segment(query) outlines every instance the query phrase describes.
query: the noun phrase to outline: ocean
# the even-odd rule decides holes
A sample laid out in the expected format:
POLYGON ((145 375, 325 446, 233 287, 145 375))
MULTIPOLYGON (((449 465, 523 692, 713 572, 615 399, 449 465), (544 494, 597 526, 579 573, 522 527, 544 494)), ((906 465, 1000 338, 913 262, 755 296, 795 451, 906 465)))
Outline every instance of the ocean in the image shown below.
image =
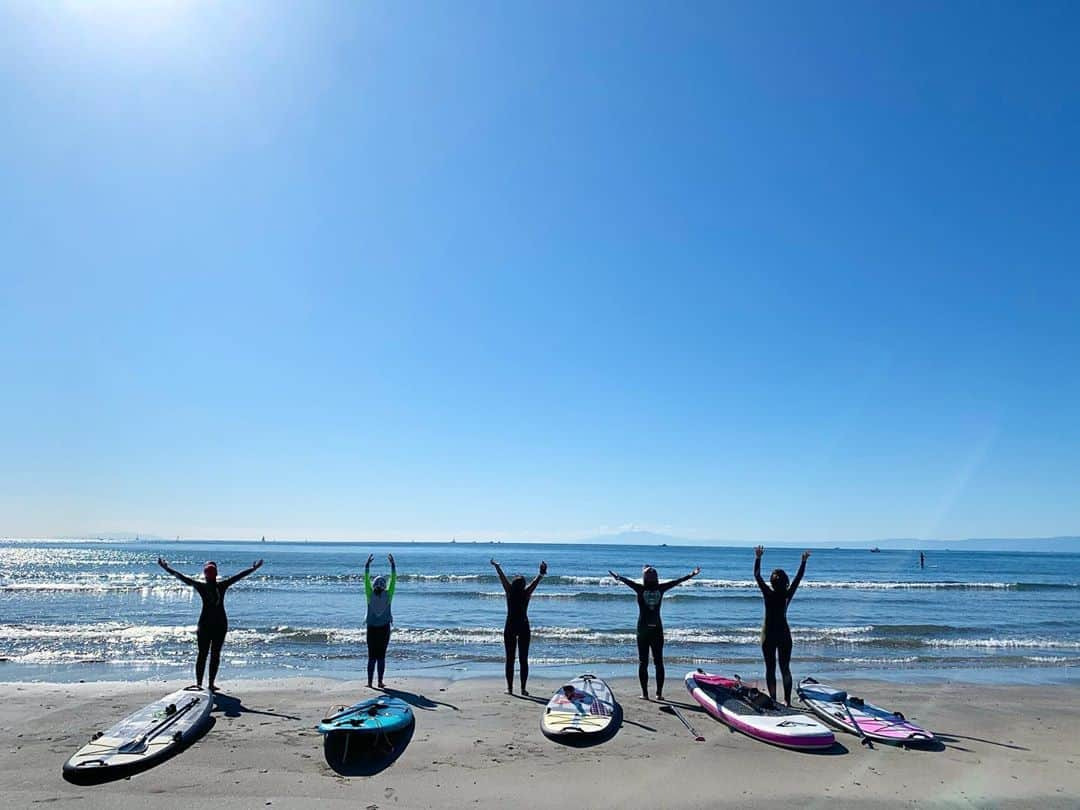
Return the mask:
MULTIPOLYGON (((550 567, 530 606, 533 676, 565 677, 588 669, 604 677, 636 673, 634 593, 607 576, 608 569, 637 578, 644 563, 658 567, 662 579, 675 578, 701 565, 702 575, 666 594, 663 606, 669 681, 695 666, 757 678, 762 669, 758 640, 763 604, 752 578, 753 553, 750 548, 464 543, 277 543, 0 541, 0 681, 190 679, 199 597, 156 565, 159 554, 188 575, 200 575, 203 562, 214 558, 225 576, 265 557, 265 567, 230 590, 226 602, 231 623, 219 680, 292 676, 365 677, 363 565, 369 551, 377 556, 372 571, 388 573, 386 553, 394 553, 399 571, 387 672, 457 677, 501 674, 504 597, 489 558, 498 558, 507 574, 534 575, 541 558, 550 567)), ((1080 554, 928 551, 925 570, 919 568, 917 550, 814 549, 804 580, 788 612, 794 638, 794 675, 986 682, 1063 683, 1080 682, 1080 554)), ((799 548, 768 548, 762 571, 782 566, 793 576, 799 564, 799 548)))

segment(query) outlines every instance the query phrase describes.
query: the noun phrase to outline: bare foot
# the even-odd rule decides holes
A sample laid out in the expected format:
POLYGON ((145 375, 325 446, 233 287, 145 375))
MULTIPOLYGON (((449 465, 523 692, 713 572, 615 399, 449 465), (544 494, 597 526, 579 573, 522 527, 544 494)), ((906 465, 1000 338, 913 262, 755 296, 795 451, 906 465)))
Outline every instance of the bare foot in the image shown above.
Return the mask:
POLYGON ((525 689, 523 687, 521 690, 521 695, 525 696, 529 696, 530 693, 525 689))
POLYGON ((649 697, 647 693, 642 693, 644 694, 640 695, 640 699, 648 701, 649 697))
POLYGON ((384 682, 380 681, 378 684, 378 688, 380 689, 384 689, 386 688, 384 682))

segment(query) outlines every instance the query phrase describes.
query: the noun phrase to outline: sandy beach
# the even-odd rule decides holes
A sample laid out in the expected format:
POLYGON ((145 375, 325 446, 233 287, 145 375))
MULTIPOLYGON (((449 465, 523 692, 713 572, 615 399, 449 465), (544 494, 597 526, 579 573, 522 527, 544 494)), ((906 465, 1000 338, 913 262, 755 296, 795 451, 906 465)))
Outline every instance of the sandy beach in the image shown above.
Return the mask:
POLYGON ((397 759, 378 771, 361 754, 344 767, 330 768, 315 724, 328 707, 372 694, 362 683, 315 679, 225 682, 209 731, 189 748, 155 768, 128 779, 87 787, 70 785, 61 778, 61 765, 91 734, 178 684, 150 683, 4 684, 0 728, 4 735, 0 787, 6 807, 65 806, 95 808, 193 807, 246 808, 364 807, 368 808, 501 807, 854 807, 858 806, 1027 807, 1077 807, 1080 802, 1080 688, 978 687, 952 684, 913 687, 867 681, 857 688, 935 730, 943 742, 937 751, 904 750, 882 745, 866 751, 854 737, 838 732, 838 746, 828 754, 798 753, 774 748, 736 734, 698 710, 675 678, 668 692, 707 741, 695 742, 675 716, 637 698, 635 684, 621 678, 610 682, 624 708, 623 726, 611 740, 590 748, 566 747, 545 739, 537 728, 542 704, 559 683, 538 679, 531 685, 532 699, 506 696, 497 681, 484 679, 444 680, 415 678, 387 683, 415 706, 416 729, 397 759))

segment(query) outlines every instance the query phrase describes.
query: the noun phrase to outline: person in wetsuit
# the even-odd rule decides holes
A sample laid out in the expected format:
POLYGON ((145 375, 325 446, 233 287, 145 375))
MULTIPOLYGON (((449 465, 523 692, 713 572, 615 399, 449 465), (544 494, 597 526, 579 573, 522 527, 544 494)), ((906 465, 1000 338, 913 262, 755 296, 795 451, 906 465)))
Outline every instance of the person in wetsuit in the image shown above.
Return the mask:
POLYGON ((392 621, 391 604, 396 584, 396 564, 392 554, 388 554, 388 560, 391 566, 391 573, 389 584, 384 576, 377 576, 373 581, 370 575, 370 567, 374 558, 373 554, 368 557, 364 572, 364 581, 367 604, 366 629, 368 651, 367 676, 369 688, 373 686, 373 678, 377 666, 378 672, 378 688, 385 688, 384 679, 386 657, 391 631, 392 621))
POLYGON ((776 679, 775 670, 778 658, 783 681, 786 705, 791 706, 792 677, 790 667, 792 648, 792 638, 786 615, 787 608, 803 577, 810 551, 803 551, 801 563, 795 578, 790 584, 786 572, 779 568, 773 570, 768 585, 763 579, 760 572, 764 546, 756 546, 755 551, 754 576, 763 596, 765 611, 761 634, 761 646, 765 663, 767 687, 772 700, 776 700, 776 679))
POLYGON ((492 558, 491 563, 495 568, 505 592, 507 604, 507 616, 504 628, 505 674, 507 685, 507 694, 513 694, 513 679, 515 655, 516 651, 520 667, 521 695, 529 696, 526 687, 529 669, 528 660, 531 632, 527 611, 531 595, 547 572, 547 566, 545 560, 540 563, 538 575, 527 585, 524 576, 518 575, 508 580, 497 561, 492 558))
POLYGON ((263 560, 259 559, 251 567, 225 579, 219 579, 216 562, 206 562, 203 571, 205 581, 200 582, 181 573, 170 567, 164 559, 159 557, 158 564, 167 572, 195 589, 202 599, 202 605, 197 627, 197 639, 198 651, 195 668, 196 684, 201 688, 208 655, 210 664, 209 675, 209 688, 211 692, 216 691, 215 683, 220 661, 221 650, 228 630, 228 621, 224 605, 225 592, 233 584, 251 574, 262 566, 263 560))
POLYGON ((663 655, 664 636, 660 613, 663 594, 670 589, 690 579, 700 573, 700 567, 696 568, 689 574, 680 578, 660 583, 656 569, 646 565, 643 570, 643 582, 639 583, 621 576, 613 571, 609 571, 610 575, 635 591, 639 610, 636 635, 639 659, 639 680, 642 692, 642 699, 648 700, 648 660, 651 653, 656 673, 656 700, 663 700, 662 692, 665 678, 663 655))

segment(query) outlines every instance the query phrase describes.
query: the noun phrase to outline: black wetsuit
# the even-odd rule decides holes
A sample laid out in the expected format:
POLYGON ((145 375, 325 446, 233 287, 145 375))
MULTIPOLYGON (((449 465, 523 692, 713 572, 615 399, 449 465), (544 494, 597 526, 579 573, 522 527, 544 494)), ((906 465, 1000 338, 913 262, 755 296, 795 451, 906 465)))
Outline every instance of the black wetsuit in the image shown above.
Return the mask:
POLYGON ((208 656, 210 665, 209 680, 211 686, 215 685, 216 677, 220 662, 220 654, 228 629, 228 620, 224 605, 225 592, 234 583, 253 572, 254 568, 248 569, 233 576, 211 582, 197 580, 168 568, 168 572, 195 589, 202 599, 202 606, 197 626, 197 639, 198 651, 195 670, 196 682, 201 686, 208 656))
POLYGON ((520 678, 523 692, 525 689, 529 671, 528 656, 531 639, 531 630, 527 612, 531 594, 524 587, 519 590, 506 587, 507 616, 504 627, 505 674, 509 692, 512 689, 515 655, 516 654, 520 664, 520 678))
POLYGON ((761 634, 761 646, 766 667, 766 681, 771 696, 775 699, 776 691, 776 679, 775 670, 778 658, 784 685, 786 703, 790 704, 792 687, 792 676, 790 670, 790 662, 793 644, 790 630, 787 620, 786 610, 804 574, 806 561, 802 561, 796 576, 788 588, 781 592, 776 591, 762 579, 760 571, 761 562, 760 557, 755 559, 754 573, 755 579, 763 595, 765 610, 761 634))
POLYGON ((197 626, 198 655, 196 665, 197 680, 201 683, 208 653, 210 658, 210 683, 214 684, 220 660, 220 654, 228 629, 228 620, 224 605, 225 592, 232 583, 232 578, 211 583, 194 580, 190 582, 202 599, 202 607, 197 626))
POLYGON ((648 688, 648 662, 651 653, 656 672, 657 694, 662 694, 665 678, 665 669, 663 659, 664 635, 660 612, 663 594, 686 578, 674 580, 649 587, 631 580, 619 577, 621 581, 635 591, 639 610, 636 633, 639 662, 638 674, 643 696, 647 696, 648 688))
POLYGON ((201 685, 203 668, 206 664, 206 655, 210 653, 210 682, 212 687, 217 677, 217 668, 221 662, 221 646, 225 644, 225 636, 229 631, 229 619, 225 611, 225 593, 237 578, 230 577, 212 582, 202 582, 193 579, 191 584, 203 599, 203 608, 199 615, 199 624, 195 636, 199 643, 199 656, 195 661, 195 675, 201 685))
POLYGON ((228 629, 228 620, 224 605, 225 592, 232 583, 229 579, 217 581, 213 583, 192 580, 191 584, 199 594, 202 600, 202 606, 198 622, 198 630, 211 638, 225 635, 228 629))

